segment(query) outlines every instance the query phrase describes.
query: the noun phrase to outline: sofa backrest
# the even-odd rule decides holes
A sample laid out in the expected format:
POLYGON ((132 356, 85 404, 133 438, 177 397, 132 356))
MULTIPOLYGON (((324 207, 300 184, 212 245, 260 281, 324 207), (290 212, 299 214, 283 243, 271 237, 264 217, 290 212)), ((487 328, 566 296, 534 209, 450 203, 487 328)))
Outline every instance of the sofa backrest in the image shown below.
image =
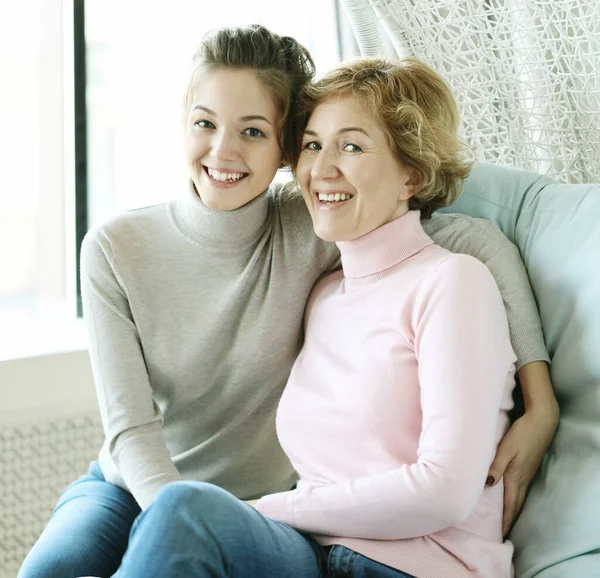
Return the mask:
POLYGON ((552 361, 551 374, 561 411, 559 429, 539 474, 533 482, 524 509, 511 534, 515 547, 515 565, 517 578, 544 578, 600 576, 600 185, 564 184, 538 174, 489 163, 477 163, 467 181, 461 197, 444 212, 459 212, 494 221, 519 248, 528 271, 541 316, 545 337, 552 361))

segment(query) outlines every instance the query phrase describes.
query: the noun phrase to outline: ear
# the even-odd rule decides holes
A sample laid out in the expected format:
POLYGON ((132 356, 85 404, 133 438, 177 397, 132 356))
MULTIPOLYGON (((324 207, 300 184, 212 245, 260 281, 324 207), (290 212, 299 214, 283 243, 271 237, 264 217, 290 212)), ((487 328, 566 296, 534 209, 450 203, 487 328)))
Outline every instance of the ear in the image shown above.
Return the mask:
POLYGON ((413 168, 409 168, 409 175, 403 184, 401 195, 399 197, 399 201, 404 201, 416 195, 416 194, 423 185, 424 178, 420 170, 413 168))

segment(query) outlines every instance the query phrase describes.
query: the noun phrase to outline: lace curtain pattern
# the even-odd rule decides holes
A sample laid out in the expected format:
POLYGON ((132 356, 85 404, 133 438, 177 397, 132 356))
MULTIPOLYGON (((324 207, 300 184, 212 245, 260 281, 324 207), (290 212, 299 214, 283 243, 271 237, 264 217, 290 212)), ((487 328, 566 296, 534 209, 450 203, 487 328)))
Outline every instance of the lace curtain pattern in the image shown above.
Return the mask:
POLYGON ((387 36, 397 56, 415 56, 436 69, 452 86, 463 120, 463 132, 479 160, 498 162, 549 175, 567 182, 600 182, 600 2, 596 0, 341 0, 348 15, 362 55, 373 56, 384 53, 383 39, 387 36))

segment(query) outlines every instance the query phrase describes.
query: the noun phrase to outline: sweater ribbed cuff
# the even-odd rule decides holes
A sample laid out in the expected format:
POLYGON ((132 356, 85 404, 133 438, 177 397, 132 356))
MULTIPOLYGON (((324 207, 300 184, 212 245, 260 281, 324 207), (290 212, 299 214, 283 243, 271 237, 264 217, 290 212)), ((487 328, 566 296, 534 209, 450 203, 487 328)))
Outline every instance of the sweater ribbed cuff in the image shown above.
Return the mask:
POLYGON ((278 493, 265 496, 260 499, 256 505, 256 510, 266 517, 293 526, 294 516, 294 502, 293 497, 296 491, 291 491, 278 493))
POLYGON ((523 329, 517 332, 511 332, 511 339, 514 351, 517 356, 516 371, 520 370, 523 366, 536 361, 546 361, 549 365, 551 362, 550 357, 539 328, 533 328, 529 329, 523 329))

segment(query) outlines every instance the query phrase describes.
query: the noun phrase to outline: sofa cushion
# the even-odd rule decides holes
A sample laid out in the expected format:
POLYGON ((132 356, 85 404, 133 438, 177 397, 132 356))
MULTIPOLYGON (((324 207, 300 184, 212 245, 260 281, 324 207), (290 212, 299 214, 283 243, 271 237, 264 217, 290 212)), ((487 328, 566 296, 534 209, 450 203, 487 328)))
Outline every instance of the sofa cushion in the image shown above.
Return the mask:
POLYGON ((460 212, 494 221, 519 248, 528 271, 539 308, 547 344, 552 359, 551 374, 561 411, 559 428, 538 475, 533 482, 524 508, 511 533, 515 548, 515 565, 517 578, 552 578, 600 576, 600 185, 563 184, 537 174, 489 163, 477 163, 467 181, 462 196, 445 212, 460 212))

